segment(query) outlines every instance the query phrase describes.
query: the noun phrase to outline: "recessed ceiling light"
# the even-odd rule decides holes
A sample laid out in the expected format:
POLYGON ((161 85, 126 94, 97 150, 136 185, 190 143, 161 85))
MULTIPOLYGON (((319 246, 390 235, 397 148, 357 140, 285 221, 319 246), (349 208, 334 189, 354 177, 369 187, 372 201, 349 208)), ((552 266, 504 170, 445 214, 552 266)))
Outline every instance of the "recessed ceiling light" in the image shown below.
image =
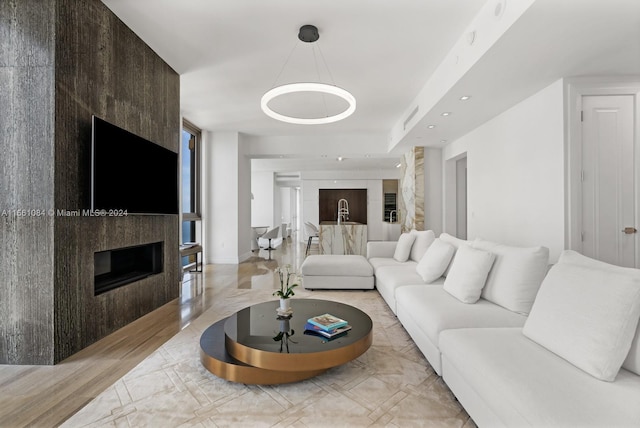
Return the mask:
POLYGON ((435 128, 435 125, 428 125, 427 127, 428 129, 432 129, 435 128))
POLYGON ((465 96, 461 96, 460 99, 461 101, 465 101, 470 99, 471 97, 472 96, 463 95, 465 96))
POLYGON ((341 156, 340 156, 336 158, 338 159, 337 160, 340 162, 344 160, 345 159, 341 156))
POLYGON ((444 140, 440 140, 440 143, 445 143, 448 141, 446 140, 442 139, 444 140))
POLYGON ((284 158, 284 155, 281 155, 278 157, 283 158, 284 158))
POLYGON ((494 11, 494 17, 498 19, 501 18, 504 13, 506 6, 504 1, 498 1, 495 6, 494 11))
POLYGON ((401 167, 401 163, 397 163, 399 164, 395 164, 397 165, 394 167, 399 168, 401 167))
POLYGON ((445 117, 451 115, 451 112, 444 112, 440 114, 442 115, 440 116, 444 116, 445 117))
POLYGON ((365 154, 365 158, 369 158, 372 156, 369 154, 365 154))
POLYGON ((476 32, 474 31, 470 31, 472 32, 467 33, 466 37, 468 45, 473 45, 475 41, 476 37, 476 32))

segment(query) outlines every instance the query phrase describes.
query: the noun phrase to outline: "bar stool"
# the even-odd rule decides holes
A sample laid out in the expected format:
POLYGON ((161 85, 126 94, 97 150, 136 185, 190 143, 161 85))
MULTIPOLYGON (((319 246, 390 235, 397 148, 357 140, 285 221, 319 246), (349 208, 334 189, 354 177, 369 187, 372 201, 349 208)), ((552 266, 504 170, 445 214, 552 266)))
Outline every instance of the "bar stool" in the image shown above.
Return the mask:
POLYGON ((305 231, 308 236, 308 240, 306 249, 305 256, 308 255, 309 250, 313 239, 316 238, 318 239, 318 246, 319 244, 319 232, 316 226, 309 222, 305 222, 304 227, 305 225, 305 231))

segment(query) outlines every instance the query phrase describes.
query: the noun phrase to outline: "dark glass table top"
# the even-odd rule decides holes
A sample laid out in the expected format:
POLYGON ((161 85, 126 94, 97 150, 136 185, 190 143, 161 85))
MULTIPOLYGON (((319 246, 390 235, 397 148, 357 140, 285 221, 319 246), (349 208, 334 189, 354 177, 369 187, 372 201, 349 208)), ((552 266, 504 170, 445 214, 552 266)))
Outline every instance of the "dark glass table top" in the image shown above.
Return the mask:
POLYGON ((368 315, 359 309, 343 303, 314 299, 294 299, 290 300, 293 313, 290 319, 279 319, 276 310, 279 306, 279 300, 265 302, 242 309, 228 318, 225 323, 224 330, 226 336, 231 340, 244 346, 266 352, 283 353, 313 353, 333 350, 345 347, 353 344, 371 333, 372 321, 368 315), (304 326, 309 318, 327 313, 347 321, 352 328, 345 334, 332 339, 328 339, 320 336, 305 334, 304 326))

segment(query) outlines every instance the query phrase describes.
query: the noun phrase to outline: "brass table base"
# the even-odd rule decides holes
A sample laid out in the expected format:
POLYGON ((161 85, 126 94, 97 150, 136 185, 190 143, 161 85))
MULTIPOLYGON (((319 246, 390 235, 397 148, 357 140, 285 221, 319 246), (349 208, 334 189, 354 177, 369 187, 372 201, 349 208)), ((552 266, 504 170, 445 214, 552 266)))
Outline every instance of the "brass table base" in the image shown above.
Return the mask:
POLYGON ((200 352, 200 356, 201 362, 206 369, 218 377, 235 382, 247 384, 279 384, 295 382, 307 379, 323 373, 328 369, 311 370, 307 371, 278 371, 259 368, 245 364, 235 359, 227 353, 225 345, 225 339, 224 326, 226 318, 213 324, 203 332, 200 342, 201 347, 200 352))

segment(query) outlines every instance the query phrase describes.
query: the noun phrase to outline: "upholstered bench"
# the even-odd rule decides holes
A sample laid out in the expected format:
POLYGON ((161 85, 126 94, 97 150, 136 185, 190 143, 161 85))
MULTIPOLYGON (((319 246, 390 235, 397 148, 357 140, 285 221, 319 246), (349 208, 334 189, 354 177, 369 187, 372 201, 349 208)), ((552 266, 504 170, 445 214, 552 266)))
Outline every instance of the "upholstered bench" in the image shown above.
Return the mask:
POLYGON ((373 269, 365 257, 358 255, 311 255, 306 258, 301 267, 301 271, 303 278, 303 285, 305 289, 374 289, 374 284, 373 269))

